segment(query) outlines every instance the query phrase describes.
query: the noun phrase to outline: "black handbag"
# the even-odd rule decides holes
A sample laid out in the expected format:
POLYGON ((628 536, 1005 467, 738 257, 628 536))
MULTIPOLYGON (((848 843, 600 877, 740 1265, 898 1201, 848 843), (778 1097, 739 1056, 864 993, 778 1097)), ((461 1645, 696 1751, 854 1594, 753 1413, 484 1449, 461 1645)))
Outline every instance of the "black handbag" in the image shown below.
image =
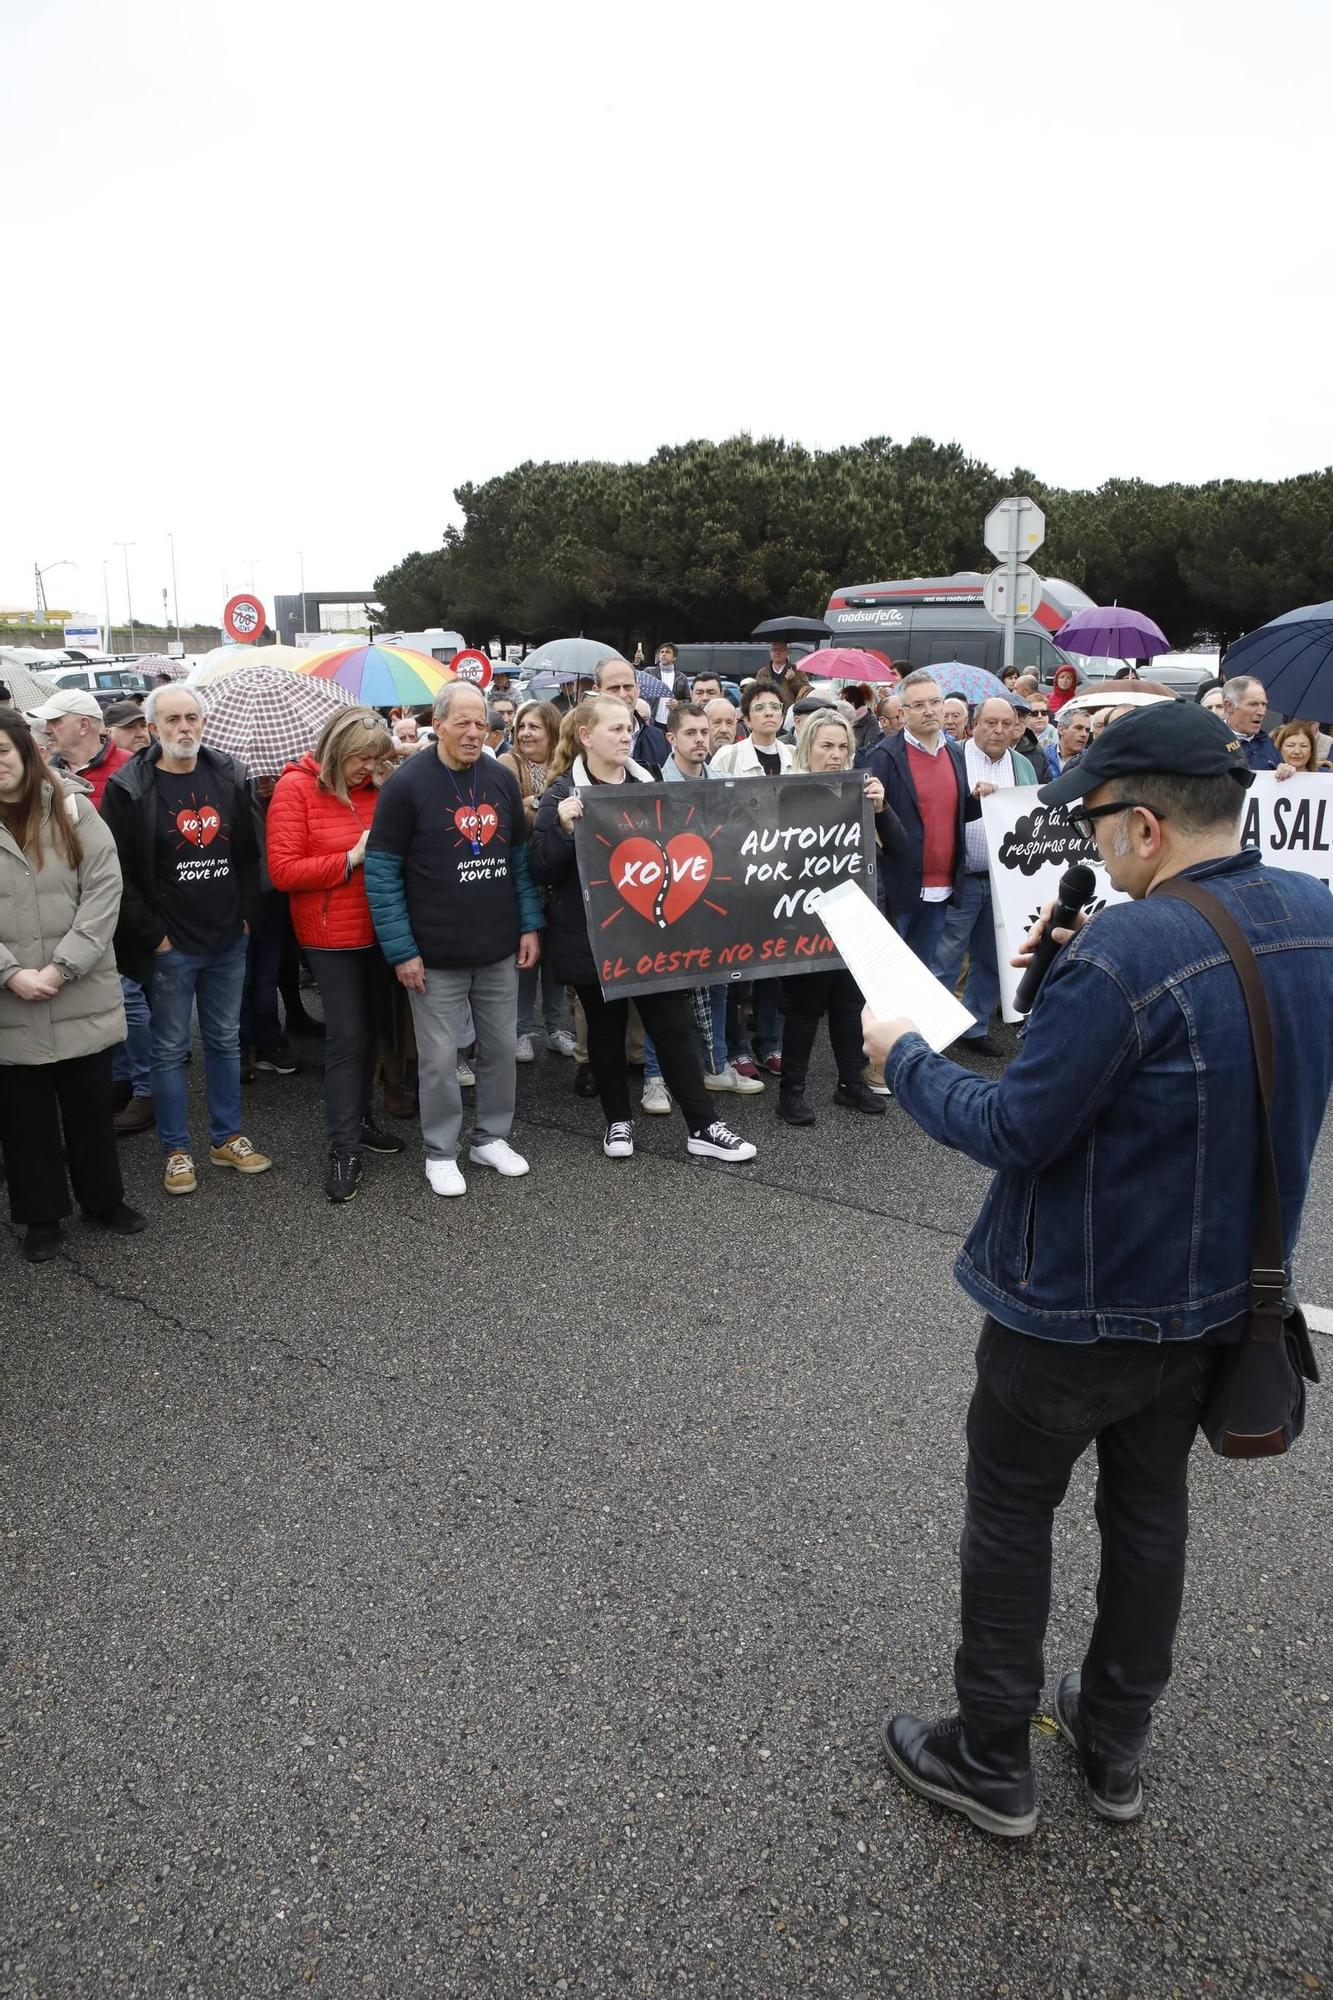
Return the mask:
POLYGON ((1213 927, 1232 959, 1244 994, 1254 1049, 1260 1106, 1259 1189, 1249 1288, 1248 1322, 1240 1341, 1226 1350, 1200 1423, 1214 1452, 1226 1458, 1261 1458, 1288 1452, 1305 1427, 1306 1382, 1318 1383, 1319 1375, 1305 1317, 1286 1285, 1279 1191, 1272 1138, 1273 1045, 1271 1016, 1259 969, 1245 936, 1220 900, 1194 880, 1178 877, 1156 886, 1152 895, 1170 895, 1191 905, 1213 927))

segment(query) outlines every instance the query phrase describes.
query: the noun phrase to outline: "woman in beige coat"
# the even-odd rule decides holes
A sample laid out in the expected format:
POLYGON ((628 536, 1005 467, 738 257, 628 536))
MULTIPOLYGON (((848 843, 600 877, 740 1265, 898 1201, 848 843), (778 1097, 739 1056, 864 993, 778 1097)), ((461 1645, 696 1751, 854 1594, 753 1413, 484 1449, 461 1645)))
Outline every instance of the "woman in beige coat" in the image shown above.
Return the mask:
POLYGON ((31 731, 15 709, 0 706, 0 1144, 7 1173, 11 1219, 26 1230, 22 1249, 29 1262, 48 1262, 60 1249, 60 1220, 71 1213, 70 1187, 89 1220, 123 1235, 145 1228, 145 1218, 125 1203, 112 1122, 112 1048, 125 1037, 124 1012, 112 945, 122 888, 115 843, 87 797, 66 788, 46 770, 31 731))

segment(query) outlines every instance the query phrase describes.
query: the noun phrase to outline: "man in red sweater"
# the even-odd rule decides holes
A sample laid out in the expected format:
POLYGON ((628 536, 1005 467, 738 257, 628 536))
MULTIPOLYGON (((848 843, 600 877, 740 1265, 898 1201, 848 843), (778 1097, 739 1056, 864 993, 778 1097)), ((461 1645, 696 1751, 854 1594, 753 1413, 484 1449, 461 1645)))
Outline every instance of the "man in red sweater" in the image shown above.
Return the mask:
POLYGON ((884 857, 881 871, 890 917, 912 950, 932 971, 951 900, 961 875, 964 852, 964 823, 980 814, 981 798, 970 789, 962 750, 943 733, 943 694, 925 669, 908 675, 899 688, 903 717, 903 729, 874 748, 865 765, 885 785, 886 802, 901 819, 908 840, 901 857, 884 857))

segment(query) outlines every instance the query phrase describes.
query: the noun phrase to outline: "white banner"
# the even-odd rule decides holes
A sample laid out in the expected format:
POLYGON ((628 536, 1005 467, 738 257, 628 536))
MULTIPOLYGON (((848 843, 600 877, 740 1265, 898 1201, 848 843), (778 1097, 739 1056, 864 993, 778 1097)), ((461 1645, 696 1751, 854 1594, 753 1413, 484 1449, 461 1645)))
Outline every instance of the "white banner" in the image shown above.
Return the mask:
MULTIPOLYGON (((1032 786, 998 791, 983 799, 983 822, 987 840, 1003 1017, 1009 1022, 1022 1018, 1012 1004, 1022 973, 1008 962, 1044 903, 1054 898, 1062 874, 1075 862, 1091 865, 1098 886, 1092 909, 1127 899, 1111 885, 1094 849, 1072 828, 1062 807, 1042 807, 1032 786)), ((1270 773, 1261 773, 1246 792, 1241 821, 1242 844, 1258 847, 1267 865, 1312 874, 1333 889, 1333 778, 1311 774, 1280 782, 1270 773)))

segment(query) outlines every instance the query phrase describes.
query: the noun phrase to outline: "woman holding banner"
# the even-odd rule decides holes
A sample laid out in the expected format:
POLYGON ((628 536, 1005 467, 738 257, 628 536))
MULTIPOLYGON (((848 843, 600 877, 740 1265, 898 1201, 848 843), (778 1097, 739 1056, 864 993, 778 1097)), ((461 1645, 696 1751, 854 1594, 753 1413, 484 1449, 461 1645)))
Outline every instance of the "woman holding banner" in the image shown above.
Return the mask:
MULTIPOLYGON (((577 746, 572 765, 553 778, 541 798, 528 852, 532 879, 549 887, 545 960, 553 978, 574 985, 587 1018, 588 1054, 606 1122, 602 1149, 608 1158, 629 1158, 634 1152, 629 1077, 625 1047, 629 999, 605 999, 599 983, 576 862, 574 829, 583 812, 581 793, 591 787, 652 782, 650 774, 629 757, 635 720, 622 701, 608 696, 592 696, 571 717, 571 748, 577 746)), ((757 1149, 715 1118, 701 1068, 693 1010, 685 990, 640 993, 635 1000, 647 1033, 652 1037, 669 1093, 688 1121, 690 1154, 732 1161, 752 1160, 757 1149)))
MULTIPOLYGON (((805 1095, 809 1064, 821 1018, 826 1017, 838 1075, 833 1102, 868 1115, 884 1115, 885 1097, 863 1078, 862 1014, 863 996, 849 971, 840 969, 807 973, 783 979, 782 1073, 776 1114, 789 1124, 807 1126, 817 1121, 805 1095)), ((857 742, 852 724, 838 712, 806 715, 797 735, 794 770, 827 774, 853 770, 857 742)), ((875 831, 879 845, 888 853, 899 854, 905 845, 905 833, 896 813, 886 805, 882 781, 866 772, 863 785, 875 816, 875 831)))

